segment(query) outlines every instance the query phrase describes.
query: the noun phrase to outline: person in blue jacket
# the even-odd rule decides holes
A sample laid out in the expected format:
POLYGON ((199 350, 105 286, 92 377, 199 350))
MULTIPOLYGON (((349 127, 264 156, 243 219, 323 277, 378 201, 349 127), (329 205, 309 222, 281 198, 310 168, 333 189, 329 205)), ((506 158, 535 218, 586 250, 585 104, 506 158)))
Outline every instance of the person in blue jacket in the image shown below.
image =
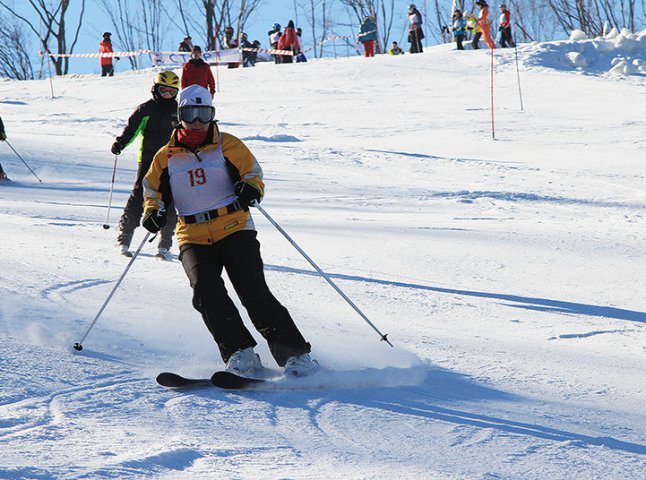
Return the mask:
POLYGON ((464 50, 462 43, 465 37, 466 33, 466 27, 467 23, 460 9, 456 9, 453 14, 453 34, 458 50, 464 50))
POLYGON ((374 57, 375 49, 375 43, 378 39, 377 34, 377 27, 374 18, 371 16, 366 16, 362 21, 360 27, 360 33, 359 40, 364 46, 365 57, 374 57))

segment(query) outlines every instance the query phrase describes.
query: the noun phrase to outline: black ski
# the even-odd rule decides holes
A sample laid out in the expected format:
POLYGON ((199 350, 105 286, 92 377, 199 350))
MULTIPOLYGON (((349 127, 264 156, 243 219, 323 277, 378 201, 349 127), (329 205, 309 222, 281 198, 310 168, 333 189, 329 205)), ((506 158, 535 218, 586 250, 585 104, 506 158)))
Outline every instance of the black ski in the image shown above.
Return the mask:
POLYGON ((211 380, 207 378, 200 379, 198 378, 187 378, 177 374, 169 372, 164 372, 159 374, 156 378, 157 383, 165 387, 174 388, 185 388, 207 386, 212 386, 211 380))
POLYGON ((217 371, 211 376, 211 381, 214 386, 224 389, 244 389, 260 383, 263 383, 267 380, 245 377, 239 376, 229 372, 223 371, 217 371))
POLYGON ((238 376, 232 373, 223 371, 219 371, 214 373, 211 378, 189 378, 170 372, 164 372, 159 374, 156 378, 157 383, 165 387, 181 389, 210 386, 214 386, 223 389, 234 390, 247 388, 253 385, 265 382, 265 380, 238 376))

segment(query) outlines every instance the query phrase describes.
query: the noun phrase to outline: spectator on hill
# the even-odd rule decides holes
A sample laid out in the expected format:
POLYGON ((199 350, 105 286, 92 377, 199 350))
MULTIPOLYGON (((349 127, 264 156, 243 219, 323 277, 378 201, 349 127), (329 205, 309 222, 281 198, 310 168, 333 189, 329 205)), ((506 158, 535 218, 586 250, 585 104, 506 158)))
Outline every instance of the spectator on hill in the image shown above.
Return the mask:
POLYGON ((241 41, 240 45, 243 50, 242 53, 243 67, 253 67, 255 62, 252 63, 251 59, 254 52, 247 51, 243 49, 249 49, 254 48, 253 43, 248 40, 248 36, 244 31, 241 35, 241 41))
POLYGON ((377 27, 374 18, 371 16, 365 16, 360 25, 359 41, 363 44, 365 57, 374 57, 375 49, 375 44, 378 38, 377 35, 377 27))
MULTIPOLYGON (((238 40, 234 36, 234 28, 228 25, 225 29, 225 35, 223 44, 226 49, 237 49, 239 46, 238 40)), ((240 63, 228 63, 227 68, 238 68, 240 63)))
MULTIPOLYGON (((276 50, 278 49, 278 44, 281 34, 281 25, 277 23, 274 23, 271 30, 268 32, 270 48, 276 50)), ((276 54, 271 55, 277 65, 279 62, 280 64, 281 56, 276 54)))
MULTIPOLYGON (((300 48, 295 30, 294 22, 290 20, 287 26, 284 30, 278 41, 278 49, 293 52, 298 52, 300 48)), ((281 63, 293 63, 294 54, 287 54, 281 56, 281 63)))
POLYGON ((500 23, 499 30, 501 35, 500 42, 501 48, 511 47, 515 47, 512 35, 511 24, 511 13, 507 8, 505 4, 501 4, 500 7, 501 14, 500 17, 500 23))
POLYGON ((196 45, 193 48, 190 60, 184 64, 182 72, 180 89, 183 89, 191 85, 196 84, 208 89, 212 96, 215 92, 215 81, 210 67, 202 58, 202 52, 201 47, 196 45))
POLYGON ((410 49, 410 53, 423 53, 422 42, 424 35, 422 29, 422 25, 423 23, 421 14, 414 4, 409 4, 408 14, 409 26, 408 41, 411 45, 410 49))
POLYGON ((299 26, 296 30, 297 40, 298 38, 299 51, 295 57, 297 63, 300 63, 307 62, 307 59, 303 51, 301 51, 303 43, 302 42, 302 30, 299 26))
MULTIPOLYGON (((100 63, 102 70, 101 77, 109 76, 113 76, 114 72, 112 56, 100 56, 100 63)), ((103 39, 100 43, 99 52, 100 54, 109 53, 113 53, 112 45, 111 40, 111 33, 106 31, 103 35, 103 39)), ((117 60, 119 60, 119 57, 113 57, 117 60)))
POLYGON ((467 23, 460 9, 456 9, 453 15, 453 25, 452 29, 454 38, 456 42, 457 50, 464 50, 463 41, 465 37, 467 23))
POLYGON ((186 36, 183 40, 179 45, 178 50, 180 52, 192 52, 193 46, 192 42, 192 38, 190 36, 186 36))
POLYGON ((478 24, 482 32, 483 37, 485 42, 490 49, 495 49, 495 44, 491 36, 491 23, 489 19, 489 8, 486 0, 478 0, 474 3, 479 7, 478 24))
POLYGON ((388 55, 399 55, 404 54, 404 51, 399 47, 397 42, 393 40, 391 47, 388 51, 388 55))
POLYGON ((482 33, 482 32, 478 24, 476 15, 472 13, 466 13, 466 31, 472 33, 471 45, 473 49, 479 49, 479 43, 482 33))

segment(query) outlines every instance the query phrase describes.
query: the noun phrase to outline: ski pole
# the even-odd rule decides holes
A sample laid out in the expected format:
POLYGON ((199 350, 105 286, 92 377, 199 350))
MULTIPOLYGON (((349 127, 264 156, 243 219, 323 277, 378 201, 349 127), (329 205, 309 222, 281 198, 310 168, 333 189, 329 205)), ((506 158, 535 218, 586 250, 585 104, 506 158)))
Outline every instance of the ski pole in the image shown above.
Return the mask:
POLYGON ((34 176, 36 178, 37 178, 40 183, 42 183, 42 181, 35 173, 32 169, 18 153, 10 143, 6 140, 5 141, 7 144, 25 165, 34 176))
POLYGON ((109 222, 109 218, 111 206, 113 191, 114 184, 116 171, 117 161, 118 156, 116 154, 115 157, 112 176, 112 180, 110 189, 109 200, 107 215, 106 222, 103 226, 104 229, 109 229, 110 227, 109 222))
POLYGON ((495 139, 495 122, 494 99, 494 48, 490 49, 491 53, 491 60, 490 79, 491 101, 491 129, 492 139, 495 139))
POLYGON ((514 38, 515 58, 516 67, 517 73, 518 86, 520 102, 520 107, 522 113, 523 109, 523 103, 521 87, 520 76, 519 71, 518 52, 517 47, 516 38, 514 38))
POLYGON ((78 351, 81 351, 83 349, 82 344, 96 323, 114 294, 130 268, 134 262, 144 245, 150 235, 150 232, 147 232, 144 238, 131 259, 110 293, 92 322, 79 342, 73 344, 73 348, 78 351))
POLYGON ((286 232, 257 202, 252 203, 267 219, 296 249, 315 269, 365 321, 378 333, 381 338, 381 341, 385 341, 389 345, 393 347, 392 343, 388 340, 387 335, 382 333, 367 317, 347 296, 332 280, 300 247, 286 232))

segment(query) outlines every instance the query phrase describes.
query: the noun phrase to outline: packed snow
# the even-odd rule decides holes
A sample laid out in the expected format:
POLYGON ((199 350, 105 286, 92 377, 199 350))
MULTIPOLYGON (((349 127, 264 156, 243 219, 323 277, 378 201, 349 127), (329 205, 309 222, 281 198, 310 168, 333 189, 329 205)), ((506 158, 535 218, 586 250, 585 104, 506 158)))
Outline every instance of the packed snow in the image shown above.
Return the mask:
MULTIPOLYGON (((42 180, 40 184, 6 144, 0 145, 0 160, 12 181, 0 185, 0 479, 331 479, 468 479, 643 478, 646 467, 646 283, 646 191, 644 35, 616 34, 615 38, 568 40, 495 51, 494 102, 495 135, 493 139, 488 50, 456 52, 451 44, 430 48, 423 54, 329 59, 289 65, 260 64, 250 69, 220 69, 216 107, 221 129, 244 139, 264 167, 267 192, 262 205, 393 343, 392 349, 339 297, 259 211, 254 212, 270 287, 292 313, 324 371, 301 381, 265 383, 258 391, 169 390, 154 383, 161 370, 205 378, 223 366, 213 342, 191 302, 191 291, 173 245, 171 262, 155 260, 156 242, 146 243, 78 353, 71 346, 82 338, 129 262, 115 248, 117 223, 135 176, 137 148, 132 144, 118 159, 111 208, 109 198, 114 158, 109 148, 135 106, 149 98, 153 70, 102 78, 92 75, 54 78, 52 99, 49 81, 0 81, 0 106, 9 141, 42 180), (613 61, 618 58, 635 67, 615 76, 613 61)), ((262 361, 277 369, 259 335, 262 361)), ((142 244, 145 232, 139 228, 132 246, 142 244)))

